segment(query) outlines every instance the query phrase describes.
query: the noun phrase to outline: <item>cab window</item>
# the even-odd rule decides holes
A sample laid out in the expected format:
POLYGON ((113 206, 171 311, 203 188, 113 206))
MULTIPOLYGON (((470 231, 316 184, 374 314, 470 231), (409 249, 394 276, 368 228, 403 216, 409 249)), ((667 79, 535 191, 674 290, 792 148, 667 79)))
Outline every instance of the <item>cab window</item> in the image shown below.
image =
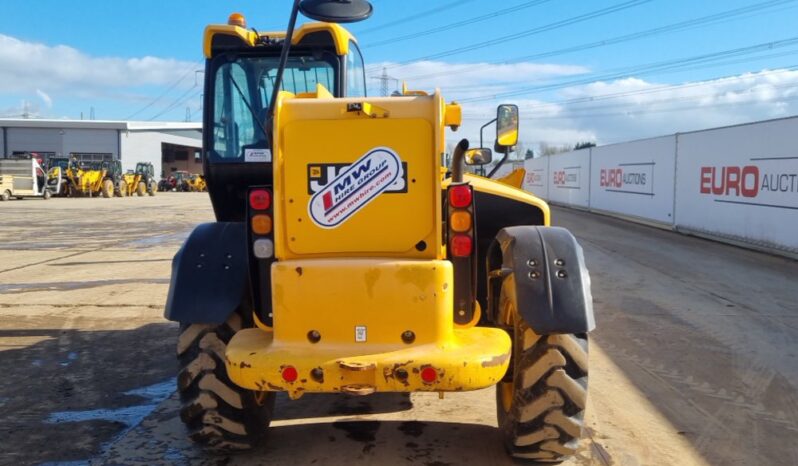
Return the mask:
POLYGON ((254 117, 245 101, 250 88, 247 73, 238 63, 229 63, 218 68, 216 81, 215 96, 216 102, 214 120, 214 151, 223 158, 238 158, 242 146, 252 144, 256 138, 254 117))
POLYGON ((347 65, 347 88, 346 97, 362 97, 366 96, 365 74, 363 58, 357 45, 352 41, 350 41, 349 48, 349 52, 346 57, 347 65))
MULTIPOLYGON (((246 149, 268 149, 266 131, 263 125, 266 121, 273 87, 279 62, 279 56, 251 56, 245 55, 231 59, 225 56, 217 57, 219 64, 214 73, 213 98, 213 123, 211 160, 236 162, 245 157, 246 149)), ((326 52, 316 57, 308 55, 289 56, 283 76, 281 89, 294 93, 314 92, 318 83, 332 92, 336 89, 335 68, 339 59, 336 55, 326 52)))

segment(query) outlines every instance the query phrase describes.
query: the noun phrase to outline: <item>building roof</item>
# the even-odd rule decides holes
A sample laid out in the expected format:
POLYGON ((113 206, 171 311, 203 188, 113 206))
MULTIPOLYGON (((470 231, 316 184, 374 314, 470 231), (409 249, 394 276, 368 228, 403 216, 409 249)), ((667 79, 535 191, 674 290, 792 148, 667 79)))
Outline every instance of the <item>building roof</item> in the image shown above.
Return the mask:
POLYGON ((196 122, 174 122, 152 121, 124 121, 102 120, 79 120, 57 119, 14 119, 0 118, 0 127, 35 128, 78 129, 111 129, 129 131, 196 130, 202 131, 202 123, 196 122))

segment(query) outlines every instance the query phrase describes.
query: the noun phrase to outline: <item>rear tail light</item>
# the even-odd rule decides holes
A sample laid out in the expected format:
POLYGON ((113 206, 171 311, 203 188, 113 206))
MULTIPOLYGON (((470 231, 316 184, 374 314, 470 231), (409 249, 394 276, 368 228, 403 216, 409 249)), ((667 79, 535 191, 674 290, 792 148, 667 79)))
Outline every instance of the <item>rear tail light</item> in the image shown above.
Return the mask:
MULTIPOLYGON (((466 183, 456 183, 450 185, 447 191, 447 255, 453 266, 454 284, 454 320, 457 325, 467 325, 473 322, 476 294, 476 246, 474 240, 476 228, 474 205, 474 195, 471 184, 466 183)), ((432 368, 428 375, 432 376, 436 372, 432 368)))
POLYGON ((285 366, 282 370, 281 374, 284 381, 288 382, 292 382, 296 381, 298 377, 298 373, 296 369, 292 366, 285 366))
POLYGON ((268 210, 271 206, 271 196, 270 192, 264 189, 257 189, 251 191, 249 197, 250 207, 255 210, 268 210))
POLYGON ((427 366, 420 371, 420 375, 423 382, 428 383, 433 383, 437 380, 438 376, 437 370, 431 366, 427 366))
POLYGON ((472 223, 472 218, 470 212, 463 210, 465 211, 456 211, 452 213, 450 217, 450 221, 451 229, 456 232, 461 233, 467 232, 471 229, 472 223))
POLYGON ((471 255, 473 248, 473 242, 471 237, 467 235, 463 234, 457 234, 452 237, 451 244, 451 251, 454 257, 467 257, 471 255))
POLYGON ((272 231, 272 218, 267 214, 257 214, 252 217, 251 222, 251 226, 254 233, 260 235, 269 235, 272 231))
POLYGON ((274 245, 272 240, 266 238, 256 239, 253 245, 253 253, 256 258, 263 259, 268 259, 273 257, 274 253, 274 245))
MULTIPOLYGON (((250 270, 253 275, 252 295, 259 322, 268 327, 273 327, 273 317, 271 283, 271 266, 276 259, 275 232, 274 202, 273 193, 268 185, 250 188, 247 198, 248 203, 247 216, 247 238, 250 250, 250 270)), ((293 371, 295 380, 297 371, 293 368, 289 368, 293 371)), ((291 377, 291 370, 284 374, 291 377)))
POLYGON ((464 184, 451 186, 449 190, 449 202, 452 207, 459 208, 465 208, 470 207, 472 200, 472 195, 471 186, 464 184))

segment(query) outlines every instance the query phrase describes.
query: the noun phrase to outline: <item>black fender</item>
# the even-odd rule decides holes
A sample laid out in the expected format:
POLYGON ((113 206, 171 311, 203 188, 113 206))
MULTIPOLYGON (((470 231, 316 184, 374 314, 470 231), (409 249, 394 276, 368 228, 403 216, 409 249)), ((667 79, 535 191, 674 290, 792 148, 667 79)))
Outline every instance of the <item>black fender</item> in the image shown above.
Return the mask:
POLYGON ((249 302, 248 259, 247 240, 244 222, 216 222, 200 224, 196 227, 173 258, 171 280, 165 310, 165 318, 174 321, 194 323, 222 324, 237 309, 249 302))
POLYGON ((501 281, 507 277, 511 280, 510 291, 516 309, 534 332, 540 335, 585 333, 594 329, 595 325, 589 274, 584 261, 583 250, 569 230, 559 227, 529 226, 513 226, 499 231, 487 254, 488 275, 491 281, 488 287, 489 292, 490 318, 495 322, 498 303, 498 292, 501 281))

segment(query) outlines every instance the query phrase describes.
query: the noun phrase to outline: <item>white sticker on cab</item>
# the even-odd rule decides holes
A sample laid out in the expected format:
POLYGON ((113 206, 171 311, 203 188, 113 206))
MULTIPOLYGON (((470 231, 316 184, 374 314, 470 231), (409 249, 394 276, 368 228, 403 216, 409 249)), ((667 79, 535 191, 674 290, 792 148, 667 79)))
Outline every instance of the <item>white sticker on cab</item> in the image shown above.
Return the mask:
POLYGON ((272 155, 270 149, 253 149, 249 148, 244 151, 245 158, 245 162, 272 162, 272 155))

